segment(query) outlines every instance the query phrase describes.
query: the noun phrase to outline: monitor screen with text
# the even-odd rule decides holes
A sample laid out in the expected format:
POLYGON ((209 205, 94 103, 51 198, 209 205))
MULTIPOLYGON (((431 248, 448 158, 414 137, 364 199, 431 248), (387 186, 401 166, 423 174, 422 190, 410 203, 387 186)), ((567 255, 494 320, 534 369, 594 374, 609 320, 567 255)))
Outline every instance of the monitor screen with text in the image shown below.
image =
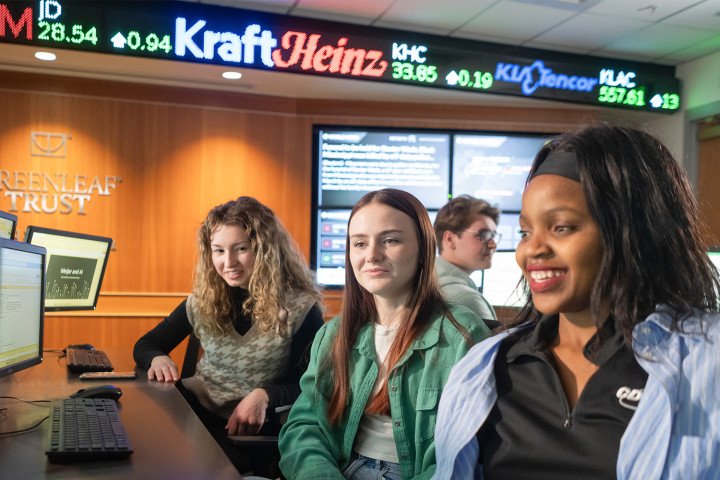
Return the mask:
POLYGON ((341 288, 344 284, 345 247, 348 218, 355 203, 367 192, 387 188, 400 189, 413 194, 425 207, 433 224, 439 210, 452 198, 461 194, 468 194, 487 201, 502 211, 497 231, 503 236, 497 250, 514 250, 519 240, 517 227, 523 189, 535 155, 551 135, 533 133, 366 127, 315 125, 313 129, 313 181, 312 230, 310 263, 319 284, 327 288, 341 288))
POLYGON ((43 302, 45 248, 0 238, 0 377, 7 375, 39 363, 42 359, 43 327, 44 313, 43 302))
POLYGON ((0 211, 0 238, 10 239, 14 239, 15 232, 17 223, 17 216, 6 212, 0 211))
POLYGON ((110 238, 31 226, 26 231, 25 242, 45 247, 47 251, 45 310, 55 310, 84 310, 95 309, 112 242, 110 238))

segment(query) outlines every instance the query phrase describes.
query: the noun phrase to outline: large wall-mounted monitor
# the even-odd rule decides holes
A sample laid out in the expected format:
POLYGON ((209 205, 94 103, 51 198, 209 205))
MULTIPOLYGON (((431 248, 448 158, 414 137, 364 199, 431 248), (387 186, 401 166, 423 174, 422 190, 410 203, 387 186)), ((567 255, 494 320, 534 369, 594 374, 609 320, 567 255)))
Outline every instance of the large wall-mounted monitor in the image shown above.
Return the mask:
POLYGON ((32 226, 26 230, 25 241, 30 244, 44 246, 47 250, 46 284, 45 311, 72 310, 88 310, 95 309, 112 242, 111 238, 32 226))
POLYGON ((498 307, 522 307, 525 303, 525 298, 523 289, 519 284, 522 277, 522 271, 517 264, 514 251, 498 251, 493 255, 492 266, 490 269, 483 270, 482 281, 482 294, 491 305, 498 307))
POLYGON ((497 246, 497 251, 515 251, 520 240, 519 217, 520 216, 519 212, 515 212, 503 211, 500 216, 497 226, 497 230, 502 236, 500 241, 497 246))
POLYGON ((437 209, 446 203, 449 186, 450 134, 445 133, 410 131, 341 130, 328 129, 318 131, 316 139, 318 143, 318 205, 324 208, 351 208, 365 193, 383 188, 395 188, 407 191, 417 197, 430 209, 437 209))
POLYGON ((328 288, 341 288, 344 284, 345 275, 344 268, 347 223, 352 206, 367 192, 384 188, 396 188, 413 193, 425 206, 433 223, 439 209, 453 196, 466 193, 486 200, 502 209, 498 230, 504 235, 497 250, 514 250, 518 241, 518 221, 521 194, 535 154, 550 136, 545 134, 497 132, 478 132, 447 130, 379 128, 337 126, 315 126, 313 130, 313 216, 311 266, 316 272, 318 283, 328 288))
POLYGON ((0 210, 0 238, 10 239, 14 239, 15 232, 17 223, 17 216, 0 210))
POLYGON ((44 265, 46 252, 44 248, 8 239, 0 238, 0 377, 13 373, 40 363, 42 360, 44 307, 44 265))
POLYGON ((534 156, 547 140, 547 136, 543 135, 490 134, 478 133, 474 134, 454 134, 453 151, 452 190, 454 195, 467 194, 483 199, 492 204, 502 205, 503 211, 519 211, 521 207, 521 196, 534 156))
POLYGON ((709 258, 716 268, 719 273, 720 271, 720 246, 715 246, 708 248, 707 253, 709 258))

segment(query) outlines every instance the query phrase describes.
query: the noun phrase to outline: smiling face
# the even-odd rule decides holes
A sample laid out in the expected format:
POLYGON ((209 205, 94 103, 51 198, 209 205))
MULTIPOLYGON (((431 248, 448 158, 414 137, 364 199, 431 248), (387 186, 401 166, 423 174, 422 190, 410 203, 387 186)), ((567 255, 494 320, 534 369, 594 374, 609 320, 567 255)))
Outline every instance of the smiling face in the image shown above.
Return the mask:
POLYGON ((356 212, 350 221, 348 228, 349 244, 349 259, 356 279, 361 286, 375 296, 394 302, 401 302, 410 297, 413 279, 417 271, 419 260, 419 244, 413 220, 407 215, 396 209, 380 203, 370 203, 356 212))
POLYGON ((211 233, 210 240, 213 264, 219 275, 232 287, 238 287, 247 288, 253 271, 255 257, 249 237, 243 229, 236 225, 220 225, 211 233))
POLYGON ((493 219, 485 215, 477 215, 473 222, 458 235, 449 230, 444 233, 443 242, 442 258, 455 265, 469 274, 477 270, 482 270, 490 268, 492 263, 492 257, 498 245, 493 238, 486 243, 479 238, 480 232, 484 230, 497 231, 497 226, 493 219))
POLYGON ((542 314, 567 313, 589 313, 592 290, 600 268, 603 252, 599 229, 588 209, 580 183, 555 175, 544 174, 532 179, 523 193, 520 226, 522 238, 516 251, 516 259, 530 287, 534 305, 542 314))

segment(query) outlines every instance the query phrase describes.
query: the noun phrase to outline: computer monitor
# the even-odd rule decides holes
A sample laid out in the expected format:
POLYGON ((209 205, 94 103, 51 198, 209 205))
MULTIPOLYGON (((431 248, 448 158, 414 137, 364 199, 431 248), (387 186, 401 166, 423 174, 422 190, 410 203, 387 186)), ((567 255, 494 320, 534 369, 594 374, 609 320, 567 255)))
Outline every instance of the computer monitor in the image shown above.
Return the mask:
POLYGON ((40 363, 42 359, 44 311, 44 265, 46 253, 45 248, 8 239, 0 238, 0 377, 13 373, 40 363))
POLYGON ((45 311, 76 310, 88 310, 95 309, 112 242, 111 238, 45 228, 30 225, 25 232, 25 241, 30 244, 42 246, 47 249, 45 311))
POLYGON ((504 237, 497 250, 513 250, 518 244, 517 221, 521 204, 521 195, 536 152, 549 139, 547 134, 512 132, 471 131, 334 125, 314 125, 313 130, 313 181, 310 267, 317 272, 317 282, 325 288, 343 288, 345 279, 344 262, 346 221, 353 206, 365 193, 382 188, 397 188, 415 195, 427 209, 433 221, 439 209, 451 198, 466 193, 485 200, 501 209, 503 213, 498 229, 504 237))
POLYGON ((707 253, 709 257, 709 258, 715 266, 719 273, 720 271, 720 247, 716 246, 712 247, 709 247, 707 253))
POLYGON ((490 269, 483 270, 482 283, 482 294, 491 305, 501 307, 522 307, 525 303, 525 298, 523 290, 518 284, 522 276, 522 272, 516 261, 514 251, 498 251, 493 255, 492 266, 490 269))
POLYGON ((17 216, 0 210, 0 238, 14 239, 15 232, 17 223, 17 216))

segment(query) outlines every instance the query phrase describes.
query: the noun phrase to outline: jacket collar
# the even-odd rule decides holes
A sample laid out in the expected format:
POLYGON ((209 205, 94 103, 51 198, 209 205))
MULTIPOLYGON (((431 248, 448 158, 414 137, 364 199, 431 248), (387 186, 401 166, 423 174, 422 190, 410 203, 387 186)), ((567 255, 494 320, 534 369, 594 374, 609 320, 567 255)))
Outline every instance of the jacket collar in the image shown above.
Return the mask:
MULTIPOLYGON (((546 359, 550 348, 557 337, 558 332, 559 316, 555 314, 542 317, 531 331, 520 337, 517 341, 509 350, 507 356, 508 363, 512 362, 520 356, 525 355, 546 359)), ((586 359, 599 366, 612 357, 618 350, 624 346, 624 339, 622 333, 616 329, 613 321, 609 320, 587 343, 582 350, 586 359)))
MULTIPOLYGON (((433 347, 439 342, 442 325, 446 319, 443 315, 442 321, 432 321, 429 327, 417 338, 412 343, 395 367, 398 367, 405 363, 415 350, 425 350, 433 347)), ((358 334, 358 338, 352 348, 358 351, 364 356, 374 360, 376 356, 373 329, 371 324, 369 323, 362 326, 358 334)))

